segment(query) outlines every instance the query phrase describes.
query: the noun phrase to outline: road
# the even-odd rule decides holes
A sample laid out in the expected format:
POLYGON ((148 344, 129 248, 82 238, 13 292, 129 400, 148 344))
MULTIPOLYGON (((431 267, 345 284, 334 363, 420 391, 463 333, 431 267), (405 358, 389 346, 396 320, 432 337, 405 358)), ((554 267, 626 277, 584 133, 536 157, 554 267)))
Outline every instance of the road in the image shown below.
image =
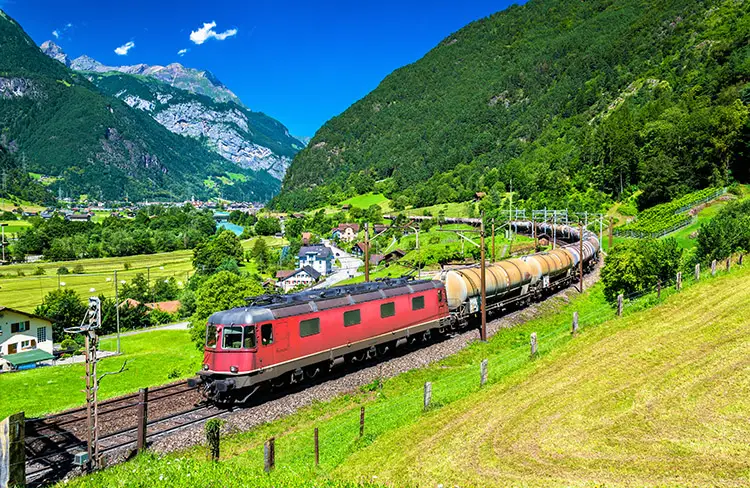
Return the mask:
POLYGON ((322 241, 333 250, 335 258, 339 260, 341 264, 340 268, 334 267, 332 274, 328 275, 326 279, 312 288, 315 289, 327 288, 347 279, 360 275, 361 273, 356 270, 360 267, 364 265, 364 261, 348 253, 341 249, 336 247, 328 240, 322 241))
MULTIPOLYGON (((180 322, 166 325, 149 327, 125 332, 121 332, 120 336, 123 337, 145 333, 156 331, 171 330, 187 330, 190 322, 184 321, 180 322)), ((102 339, 106 339, 117 338, 117 333, 99 337, 102 339)))

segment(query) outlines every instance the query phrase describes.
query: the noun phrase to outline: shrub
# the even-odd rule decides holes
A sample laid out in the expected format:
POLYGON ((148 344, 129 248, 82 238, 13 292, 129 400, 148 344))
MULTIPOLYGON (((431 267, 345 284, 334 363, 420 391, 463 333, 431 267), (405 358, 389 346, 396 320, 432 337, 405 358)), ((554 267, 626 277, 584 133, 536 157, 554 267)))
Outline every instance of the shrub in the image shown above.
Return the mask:
POLYGON ((69 274, 69 271, 67 267, 63 266, 57 269, 57 274, 60 275, 65 275, 69 274))
POLYGON ((76 264, 73 269, 73 273, 76 274, 82 274, 84 273, 84 269, 83 265, 79 264, 76 264))
POLYGON ((45 269, 41 266, 37 266, 35 270, 34 271, 33 275, 38 276, 45 275, 46 273, 45 269))

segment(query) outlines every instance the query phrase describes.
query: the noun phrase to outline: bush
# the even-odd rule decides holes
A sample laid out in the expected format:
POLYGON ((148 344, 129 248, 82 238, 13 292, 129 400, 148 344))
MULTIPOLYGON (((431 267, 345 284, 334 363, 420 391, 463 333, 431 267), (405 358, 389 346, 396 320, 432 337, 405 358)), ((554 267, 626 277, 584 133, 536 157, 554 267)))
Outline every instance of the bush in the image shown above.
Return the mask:
POLYGON ((60 346, 62 350, 75 354, 78 351, 79 347, 78 343, 74 339, 67 337, 62 341, 60 346))
POLYGON ((132 265, 128 262, 125 262, 123 266, 126 271, 131 269, 132 265))
POLYGON ((149 317, 151 324, 156 325, 161 325, 176 322, 177 318, 175 314, 168 313, 160 309, 154 309, 149 313, 149 317))
POLYGON ((33 275, 38 276, 45 275, 46 273, 45 269, 41 266, 37 266, 35 270, 34 271, 33 275))
POLYGON ((82 274, 84 273, 84 269, 83 265, 79 264, 76 264, 73 269, 73 274, 82 274))
POLYGON ((67 267, 63 266, 57 269, 57 275, 65 275, 69 274, 69 271, 67 267))
POLYGON ((714 259, 722 260, 737 252, 746 252, 750 250, 750 200, 742 202, 731 202, 718 213, 713 219, 702 225, 698 235, 697 250, 697 261, 707 263, 714 259))

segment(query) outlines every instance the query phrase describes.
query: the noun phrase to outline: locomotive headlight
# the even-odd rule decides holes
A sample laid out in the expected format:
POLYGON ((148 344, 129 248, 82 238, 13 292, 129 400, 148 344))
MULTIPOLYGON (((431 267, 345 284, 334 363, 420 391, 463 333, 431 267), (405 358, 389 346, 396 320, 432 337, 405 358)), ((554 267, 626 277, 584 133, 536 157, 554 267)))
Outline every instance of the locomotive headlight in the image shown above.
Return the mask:
POLYGON ((236 366, 231 366, 230 368, 230 372, 235 373, 239 372, 238 371, 238 367, 236 366))
POLYGON ((209 365, 207 364, 203 364, 202 369, 205 371, 209 370, 209 365))

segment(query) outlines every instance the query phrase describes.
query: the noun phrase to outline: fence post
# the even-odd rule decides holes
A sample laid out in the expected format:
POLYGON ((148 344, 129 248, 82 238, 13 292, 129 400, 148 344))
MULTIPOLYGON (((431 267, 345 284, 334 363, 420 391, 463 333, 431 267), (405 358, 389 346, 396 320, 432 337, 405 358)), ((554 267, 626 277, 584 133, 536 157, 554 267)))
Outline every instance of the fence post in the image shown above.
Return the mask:
POLYGON ((139 399, 137 415, 137 452, 143 452, 147 446, 147 426, 148 416, 147 412, 148 400, 148 388, 141 388, 139 391, 139 399))
POLYGON ((482 387, 486 384, 488 375, 488 361, 489 360, 485 359, 481 362, 480 367, 480 387, 482 387))
POLYGON ((315 466, 319 466, 319 432, 317 426, 314 430, 314 446, 315 462, 315 466))
POLYGON ((424 385, 424 405, 423 407, 425 411, 428 409, 431 402, 431 398, 432 386, 431 382, 426 382, 424 385))
POLYGON ((681 290, 682 284, 682 274, 681 272, 677 272, 676 279, 676 290, 681 290))
POLYGON ((579 315, 577 311, 576 310, 573 314, 572 327, 572 335, 576 335, 578 331, 579 323, 579 315))
POLYGON ((726 259, 726 271, 729 272, 731 267, 731 256, 726 259))
POLYGON ((24 412, 20 412, 0 421, 0 486, 4 487, 9 486, 26 486, 25 465, 25 416, 24 412))
POLYGON ((362 406, 360 412, 360 419, 359 438, 363 437, 364 430, 365 416, 365 408, 366 407, 362 406))
POLYGON ((537 353, 537 347, 538 345, 537 340, 537 336, 536 332, 532 332, 530 337, 531 357, 532 358, 536 357, 537 353))
POLYGON ((264 445, 264 469, 266 473, 270 473, 274 469, 275 465, 275 438, 271 437, 264 445))
POLYGON ((695 280, 698 281, 700 280, 700 263, 699 263, 695 265, 695 280))
POLYGON ((715 259, 714 259, 711 264, 711 272, 712 276, 715 276, 716 274, 716 265, 717 263, 715 259))
POLYGON ((741 253, 739 256, 738 261, 738 265, 743 265, 744 253, 741 253))
POLYGON ((619 294, 617 297, 617 316, 621 316, 623 311, 623 302, 624 298, 623 294, 619 294))

